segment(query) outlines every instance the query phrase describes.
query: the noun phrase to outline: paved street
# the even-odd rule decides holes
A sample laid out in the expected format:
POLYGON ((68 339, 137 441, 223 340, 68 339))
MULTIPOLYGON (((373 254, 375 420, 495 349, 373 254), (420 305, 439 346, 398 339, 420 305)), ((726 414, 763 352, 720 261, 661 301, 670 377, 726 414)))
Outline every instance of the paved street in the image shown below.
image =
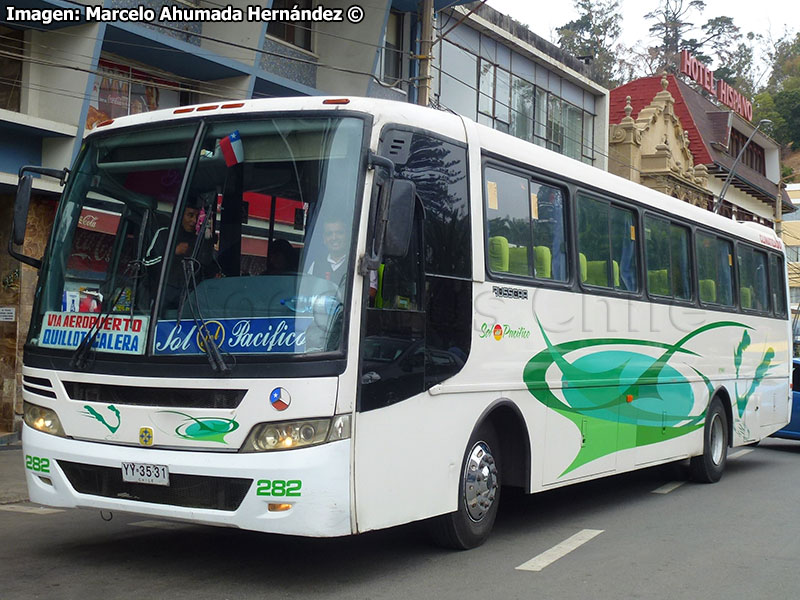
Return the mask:
MULTIPOLYGON (((0 531, 5 542, 0 547, 0 598, 7 600, 38 598, 78 598, 85 600, 112 598, 336 598, 405 599, 538 598, 578 599, 669 598, 737 599, 795 597, 800 578, 795 560, 800 554, 798 527, 800 484, 800 444, 769 439, 756 448, 736 449, 721 483, 712 486, 686 483, 684 466, 670 465, 529 497, 506 494, 493 537, 483 547, 467 552, 446 552, 428 544, 418 524, 351 538, 324 540, 293 538, 166 522, 119 514, 107 523, 94 511, 44 511, 26 502, 0 505, 0 531)), ((21 458, 19 449, 0 451, 3 485, 8 485, 8 457, 21 458)))

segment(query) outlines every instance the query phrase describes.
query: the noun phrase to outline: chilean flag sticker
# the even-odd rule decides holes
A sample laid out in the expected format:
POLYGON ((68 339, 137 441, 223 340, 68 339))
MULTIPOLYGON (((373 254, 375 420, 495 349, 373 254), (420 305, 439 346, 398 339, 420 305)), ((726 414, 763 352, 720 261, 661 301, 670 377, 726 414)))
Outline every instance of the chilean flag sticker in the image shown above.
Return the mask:
POLYGON ((291 397, 286 389, 278 387, 273 390, 270 394, 270 400, 272 407, 279 411, 283 411, 287 409, 291 402, 291 397))
POLYGON ((231 167, 244 161, 244 153, 243 144, 238 130, 235 130, 229 135, 220 139, 219 142, 220 148, 227 166, 231 167))

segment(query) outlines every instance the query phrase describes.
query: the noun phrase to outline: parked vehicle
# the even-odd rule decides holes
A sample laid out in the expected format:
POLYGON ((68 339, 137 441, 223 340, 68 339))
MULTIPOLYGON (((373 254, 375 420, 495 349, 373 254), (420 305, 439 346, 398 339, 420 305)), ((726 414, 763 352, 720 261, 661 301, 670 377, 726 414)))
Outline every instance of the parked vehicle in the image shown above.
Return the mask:
POLYGON ((792 399, 791 420, 786 426, 772 435, 772 437, 800 440, 800 358, 793 358, 792 383, 792 399))

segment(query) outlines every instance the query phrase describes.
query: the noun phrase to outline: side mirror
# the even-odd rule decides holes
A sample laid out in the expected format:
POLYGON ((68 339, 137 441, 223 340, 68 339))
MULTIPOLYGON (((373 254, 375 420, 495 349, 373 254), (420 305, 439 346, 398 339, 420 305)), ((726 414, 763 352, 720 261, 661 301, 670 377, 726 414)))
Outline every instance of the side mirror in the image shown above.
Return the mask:
POLYGON ((32 178, 30 174, 25 174, 20 178, 15 199, 13 223, 12 236, 12 240, 15 245, 22 245, 24 241, 32 187, 32 178))
POLYGON ((416 190, 415 184, 410 181, 397 179, 392 182, 383 250, 384 256, 401 257, 406 255, 413 227, 416 190))
POLYGON ((32 176, 28 173, 35 173, 59 179, 63 186, 69 173, 69 169, 58 170, 33 166, 25 166, 20 169, 18 186, 15 200, 12 233, 8 245, 9 254, 21 262, 38 269, 42 266, 42 261, 17 252, 14 247, 24 243, 33 182, 32 176))

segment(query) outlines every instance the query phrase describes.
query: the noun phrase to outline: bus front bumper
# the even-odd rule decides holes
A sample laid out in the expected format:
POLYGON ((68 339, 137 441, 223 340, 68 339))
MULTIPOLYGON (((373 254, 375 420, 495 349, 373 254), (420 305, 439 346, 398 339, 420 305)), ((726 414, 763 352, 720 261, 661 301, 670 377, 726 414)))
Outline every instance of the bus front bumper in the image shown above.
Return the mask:
POLYGON ((23 424, 23 450, 30 501, 48 506, 90 508, 274 533, 320 537, 352 534, 351 517, 350 468, 351 440, 343 440, 303 449, 248 454, 169 450, 124 446, 74 440, 42 433, 23 424), (122 462, 166 466, 169 470, 169 486, 122 482, 122 462))

